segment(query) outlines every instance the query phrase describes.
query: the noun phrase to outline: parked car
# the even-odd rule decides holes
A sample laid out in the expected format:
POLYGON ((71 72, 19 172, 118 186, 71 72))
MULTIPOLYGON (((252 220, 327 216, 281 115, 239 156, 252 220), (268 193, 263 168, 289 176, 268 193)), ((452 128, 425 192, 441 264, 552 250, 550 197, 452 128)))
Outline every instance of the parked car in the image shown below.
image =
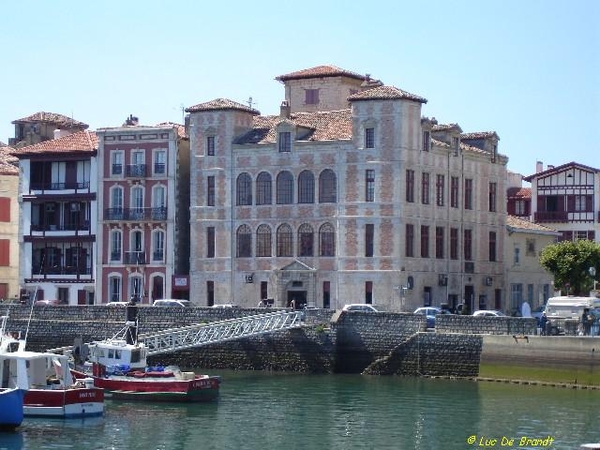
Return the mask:
POLYGON ((369 304, 347 304, 343 307, 342 311, 353 311, 372 312, 379 312, 376 308, 369 304))
POLYGON ((177 299, 161 299, 153 302, 153 306, 158 307, 188 307, 190 306, 190 302, 189 300, 177 299))
POLYGON ((426 316, 427 326, 429 328, 435 328, 435 320, 436 315, 443 314, 448 314, 440 308, 436 307, 418 307, 414 312, 414 314, 420 314, 426 316))
POLYGON ((498 317, 507 317, 505 316, 507 315, 500 311, 496 310, 477 310, 471 315, 475 316, 479 316, 498 317))
POLYGON ((106 304, 106 306, 125 307, 131 304, 129 302, 117 301, 111 301, 106 304))
POLYGON ((55 300, 39 300, 35 301, 34 305, 39 306, 48 306, 52 305, 53 306, 58 305, 60 304, 59 300, 53 299, 55 300))

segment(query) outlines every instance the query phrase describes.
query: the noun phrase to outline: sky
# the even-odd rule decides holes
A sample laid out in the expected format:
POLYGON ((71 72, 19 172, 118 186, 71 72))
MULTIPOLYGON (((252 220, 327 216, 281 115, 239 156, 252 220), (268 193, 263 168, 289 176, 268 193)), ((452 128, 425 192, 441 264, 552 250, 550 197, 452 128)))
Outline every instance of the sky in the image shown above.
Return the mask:
POLYGON ((6 143, 15 135, 13 121, 41 111, 59 113, 90 125, 90 130, 121 125, 131 113, 145 126, 167 121, 183 123, 183 108, 222 97, 246 104, 252 98, 252 106, 264 114, 277 114, 285 93, 276 76, 326 63, 374 78, 427 99, 421 113, 442 123, 458 123, 464 132, 495 131, 500 138, 499 152, 509 157, 508 170, 525 175, 534 174, 537 161, 556 166, 573 161, 600 169, 596 156, 600 126, 600 0, 430 0, 423 2, 397 0, 361 1, 347 0, 255 1, 145 0, 87 2, 78 0, 25 0, 2 2, 0 9, 0 54, 4 63, 0 81, 0 141, 6 143))

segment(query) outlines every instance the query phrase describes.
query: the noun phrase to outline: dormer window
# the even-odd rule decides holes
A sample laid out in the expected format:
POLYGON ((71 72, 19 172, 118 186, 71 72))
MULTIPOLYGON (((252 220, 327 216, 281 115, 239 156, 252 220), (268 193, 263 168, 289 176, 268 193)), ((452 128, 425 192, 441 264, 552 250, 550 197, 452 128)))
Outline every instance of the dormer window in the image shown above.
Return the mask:
POLYGON ((374 148, 375 146, 375 128, 373 127, 368 127, 366 128, 365 129, 365 145, 364 143, 365 148, 374 148))
POLYGON ((310 105, 315 105, 319 104, 319 89, 306 89, 305 92, 305 104, 310 105))
POLYGON ((278 147, 280 153, 285 152, 291 152, 291 132, 287 131, 283 132, 279 132, 278 147))

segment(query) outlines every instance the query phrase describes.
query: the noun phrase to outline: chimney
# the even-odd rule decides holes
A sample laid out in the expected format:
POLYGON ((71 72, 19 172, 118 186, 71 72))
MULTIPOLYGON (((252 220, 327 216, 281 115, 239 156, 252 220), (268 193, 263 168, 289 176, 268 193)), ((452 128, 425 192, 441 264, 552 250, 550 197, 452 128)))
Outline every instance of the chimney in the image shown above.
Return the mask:
POLYGON ((280 106, 280 117, 283 118, 289 119, 291 110, 289 103, 287 100, 283 100, 280 106))
POLYGON ((537 161, 536 164, 536 173, 539 173, 543 171, 543 162, 541 161, 537 161))

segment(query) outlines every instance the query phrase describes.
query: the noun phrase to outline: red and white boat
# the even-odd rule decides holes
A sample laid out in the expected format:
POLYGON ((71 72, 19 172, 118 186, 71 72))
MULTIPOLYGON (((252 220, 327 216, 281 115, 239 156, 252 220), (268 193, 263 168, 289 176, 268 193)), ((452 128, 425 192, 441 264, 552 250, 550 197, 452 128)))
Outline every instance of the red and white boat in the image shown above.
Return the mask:
POLYGON ((123 329, 112 338, 87 344, 87 363, 85 371, 73 371, 77 377, 92 376, 95 386, 104 389, 106 398, 118 400, 134 400, 176 402, 204 402, 216 400, 219 394, 220 376, 198 375, 193 372, 185 372, 174 366, 160 367, 149 367, 147 364, 148 348, 137 340, 137 327, 135 322, 129 320, 123 329))
POLYGON ((104 390, 94 387, 92 378, 78 380, 70 373, 68 356, 52 353, 36 352, 25 350, 26 341, 13 336, 5 332, 6 316, 3 316, 2 335, 0 347, 0 353, 10 355, 10 358, 25 361, 28 385, 29 387, 24 396, 23 405, 23 414, 27 417, 55 417, 62 418, 100 416, 104 413, 104 390))

